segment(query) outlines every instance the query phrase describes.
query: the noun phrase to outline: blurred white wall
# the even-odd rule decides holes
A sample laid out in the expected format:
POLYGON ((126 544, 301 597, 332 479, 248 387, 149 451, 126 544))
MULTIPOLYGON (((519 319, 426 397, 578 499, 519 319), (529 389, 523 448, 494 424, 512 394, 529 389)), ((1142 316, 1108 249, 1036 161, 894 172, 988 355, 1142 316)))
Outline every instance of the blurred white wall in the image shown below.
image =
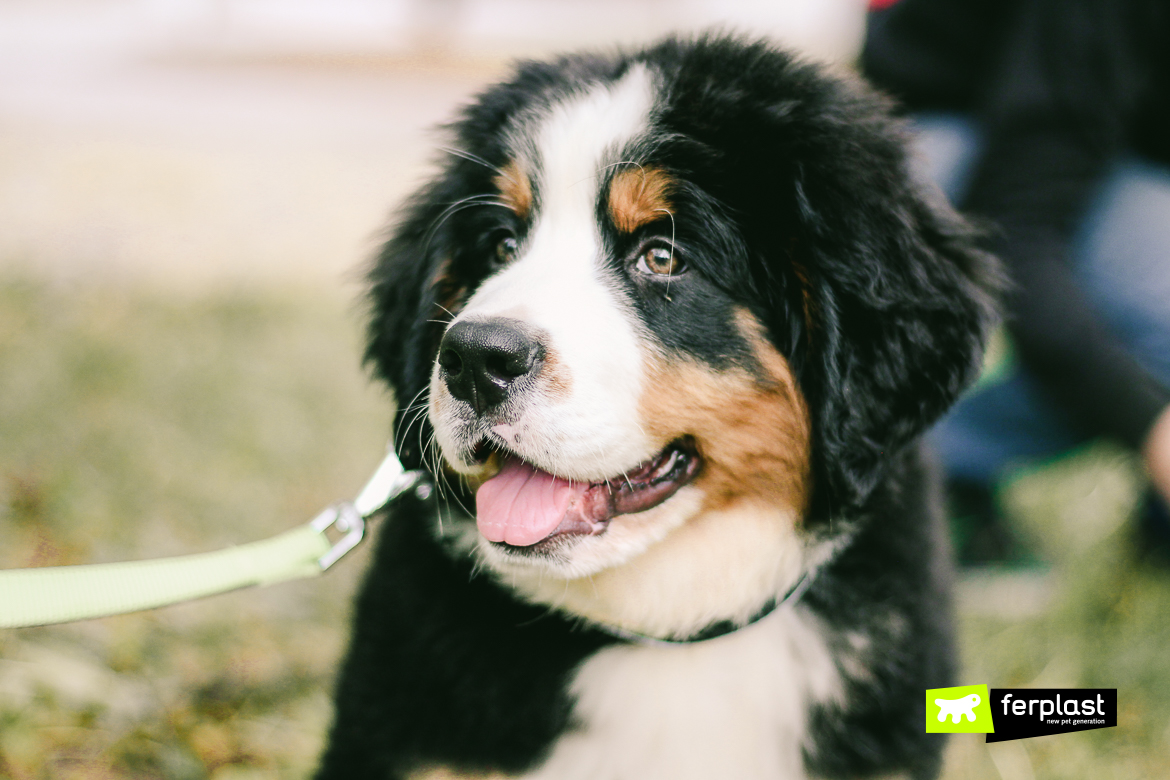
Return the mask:
POLYGON ((339 284, 355 277, 393 207, 425 173, 435 125, 449 116, 461 100, 505 71, 508 60, 575 48, 646 42, 667 33, 718 26, 773 38, 816 59, 840 63, 853 59, 862 35, 864 0, 333 0, 92 0, 19 2, 0 0, 0 268, 55 278, 158 284, 179 290, 223 283, 339 284))
POLYGON ((217 47, 248 51, 341 53, 398 51, 425 48, 466 55, 535 55, 570 47, 643 43, 670 32, 693 30, 719 25, 773 37, 796 46, 824 60, 848 57, 860 42, 862 0, 523 0, 143 0, 139 3, 114 5, 148 37, 200 48, 217 47))

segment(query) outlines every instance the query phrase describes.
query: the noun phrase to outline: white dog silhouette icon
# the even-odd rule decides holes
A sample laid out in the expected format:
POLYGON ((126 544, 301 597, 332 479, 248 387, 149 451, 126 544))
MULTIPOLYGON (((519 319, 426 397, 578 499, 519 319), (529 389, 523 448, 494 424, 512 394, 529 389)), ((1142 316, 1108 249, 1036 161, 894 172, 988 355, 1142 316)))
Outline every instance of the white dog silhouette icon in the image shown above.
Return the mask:
POLYGON ((956 699, 945 699, 937 698, 933 701, 940 709, 938 716, 938 722, 944 722, 949 714, 952 718, 952 723, 958 724, 964 715, 972 722, 976 722, 976 716, 972 710, 981 703, 981 697, 975 693, 956 699))

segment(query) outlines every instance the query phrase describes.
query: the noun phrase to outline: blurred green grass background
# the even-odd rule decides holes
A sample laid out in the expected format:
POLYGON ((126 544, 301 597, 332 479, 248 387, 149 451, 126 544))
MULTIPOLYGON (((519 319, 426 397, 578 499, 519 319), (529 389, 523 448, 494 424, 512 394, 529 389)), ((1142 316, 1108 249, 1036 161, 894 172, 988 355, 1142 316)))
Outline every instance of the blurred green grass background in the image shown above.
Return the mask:
MULTIPOLYGON (((0 567, 53 565, 181 554, 259 539, 306 521, 334 500, 352 496, 379 460, 389 429, 391 399, 360 368, 360 305, 340 295, 305 289, 208 288, 178 293, 93 282, 48 282, 0 274, 0 567)), ((311 772, 330 718, 330 682, 345 642, 349 601, 368 554, 361 551, 322 579, 242 592, 146 613, 55 627, 0 632, 0 777, 21 780, 48 778, 304 778, 311 772)), ((1118 728, 986 746, 979 737, 957 737, 948 756, 948 779, 1164 778, 1170 765, 1170 574, 1136 558, 1130 528, 1142 478, 1131 456, 1101 444, 1019 477, 1002 492, 1004 506, 1048 562, 1043 571, 988 571, 962 576, 958 600, 964 669, 960 682, 997 686, 1119 688, 1118 728)))
MULTIPOLYGON (((307 521, 331 502, 353 496, 381 457, 389 430, 390 400, 361 371, 357 305, 316 291, 206 291, 187 297, 83 284, 51 285, 26 279, 3 279, 0 293, 0 567, 72 564, 189 553, 259 539, 307 521)), ((0 777, 22 780, 37 778, 233 778, 304 777, 310 772, 328 723, 330 681, 345 640, 349 599, 366 557, 361 553, 319 580, 237 593, 153 612, 49 628, 0 631, 0 777)))

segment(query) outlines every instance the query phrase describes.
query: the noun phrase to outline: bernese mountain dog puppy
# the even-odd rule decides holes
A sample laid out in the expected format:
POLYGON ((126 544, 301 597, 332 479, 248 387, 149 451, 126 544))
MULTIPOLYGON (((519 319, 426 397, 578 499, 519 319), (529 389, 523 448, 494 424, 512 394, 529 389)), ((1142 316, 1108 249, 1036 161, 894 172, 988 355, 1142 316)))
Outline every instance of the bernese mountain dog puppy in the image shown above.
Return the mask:
POLYGON ((335 725, 317 777, 323 780, 486 778, 587 780, 935 777, 940 768, 941 737, 924 734, 925 689, 954 684, 946 554, 934 481, 917 439, 978 373, 998 273, 964 221, 908 174, 906 133, 882 98, 855 81, 833 77, 764 44, 711 36, 663 43, 635 53, 528 62, 462 110, 438 175, 410 200, 373 270, 368 359, 398 398, 396 448, 406 466, 432 472, 436 490, 412 493, 387 517, 356 610, 351 647, 337 686, 335 725))

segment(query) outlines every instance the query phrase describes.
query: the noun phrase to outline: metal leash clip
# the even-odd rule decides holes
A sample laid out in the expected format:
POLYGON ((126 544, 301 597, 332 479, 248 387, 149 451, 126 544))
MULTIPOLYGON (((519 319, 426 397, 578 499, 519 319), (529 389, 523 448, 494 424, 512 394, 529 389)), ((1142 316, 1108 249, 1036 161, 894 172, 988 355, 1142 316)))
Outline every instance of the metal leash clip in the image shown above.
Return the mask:
POLYGON ((309 524, 320 533, 333 529, 342 535, 325 555, 318 559, 321 569, 326 570, 361 542, 364 536, 366 520, 379 512, 407 491, 417 486, 426 487, 420 484, 427 475, 423 470, 406 470, 391 447, 377 470, 353 502, 343 502, 327 508, 309 524))

